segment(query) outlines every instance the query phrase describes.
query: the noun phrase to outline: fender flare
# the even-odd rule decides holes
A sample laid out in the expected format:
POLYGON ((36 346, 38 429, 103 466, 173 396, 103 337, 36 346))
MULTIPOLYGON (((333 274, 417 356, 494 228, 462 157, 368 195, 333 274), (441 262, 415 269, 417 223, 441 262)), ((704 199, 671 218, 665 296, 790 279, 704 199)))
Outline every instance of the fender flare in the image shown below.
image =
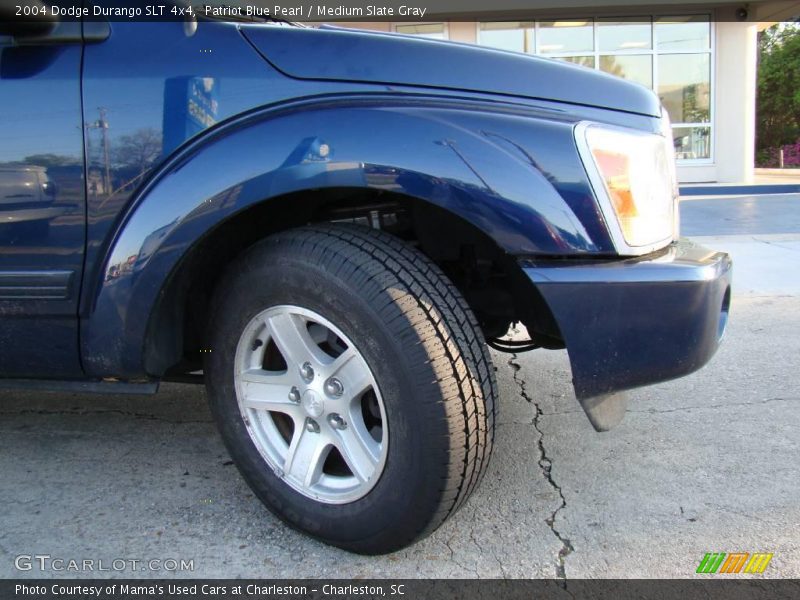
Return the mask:
POLYGON ((580 220, 563 196, 571 194, 583 203, 591 189, 578 160, 571 161, 569 181, 559 181, 531 158, 536 148, 521 140, 539 140, 539 144, 566 144, 560 152, 570 152, 572 122, 510 113, 467 110, 438 103, 340 99, 316 102, 249 115, 215 128, 168 160, 134 198, 119 225, 104 258, 98 279, 88 286, 89 310, 81 325, 81 351, 84 368, 89 376, 135 379, 151 376, 145 369, 144 352, 149 318, 168 279, 199 239, 243 210, 288 194, 326 188, 361 188, 387 190, 433 204, 459 216, 488 235, 506 252, 517 255, 568 255, 605 252, 610 242, 580 220))

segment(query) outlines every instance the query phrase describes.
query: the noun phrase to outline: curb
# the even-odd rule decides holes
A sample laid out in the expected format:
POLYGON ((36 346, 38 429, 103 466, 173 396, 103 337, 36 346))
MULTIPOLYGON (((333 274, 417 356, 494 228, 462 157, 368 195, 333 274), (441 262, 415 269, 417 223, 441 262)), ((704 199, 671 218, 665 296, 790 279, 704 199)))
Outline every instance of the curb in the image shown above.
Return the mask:
POLYGON ((800 193, 800 183, 794 183, 792 184, 763 184, 741 185, 690 185, 680 186, 680 196, 719 196, 767 194, 791 194, 800 193))

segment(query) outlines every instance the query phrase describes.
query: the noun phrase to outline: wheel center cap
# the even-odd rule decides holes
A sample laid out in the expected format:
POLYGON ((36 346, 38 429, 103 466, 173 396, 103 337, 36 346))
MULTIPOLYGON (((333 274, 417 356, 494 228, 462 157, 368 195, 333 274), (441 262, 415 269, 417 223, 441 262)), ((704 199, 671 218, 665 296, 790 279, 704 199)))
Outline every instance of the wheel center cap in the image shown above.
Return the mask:
POLYGON ((311 417, 317 418, 324 412, 324 401, 314 390, 309 389, 304 392, 302 399, 302 405, 306 413, 311 417))

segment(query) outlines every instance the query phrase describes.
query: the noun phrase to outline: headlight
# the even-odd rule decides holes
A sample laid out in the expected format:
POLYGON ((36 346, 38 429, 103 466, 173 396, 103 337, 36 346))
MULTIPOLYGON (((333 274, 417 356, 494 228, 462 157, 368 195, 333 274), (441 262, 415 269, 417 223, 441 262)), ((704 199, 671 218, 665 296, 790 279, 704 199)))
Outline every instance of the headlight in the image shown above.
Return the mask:
POLYGON ((581 124, 576 130, 576 140, 612 233, 621 234, 623 240, 614 239, 620 253, 642 254, 667 244, 677 236, 677 184, 671 131, 668 119, 663 118, 661 135, 587 123, 581 124))

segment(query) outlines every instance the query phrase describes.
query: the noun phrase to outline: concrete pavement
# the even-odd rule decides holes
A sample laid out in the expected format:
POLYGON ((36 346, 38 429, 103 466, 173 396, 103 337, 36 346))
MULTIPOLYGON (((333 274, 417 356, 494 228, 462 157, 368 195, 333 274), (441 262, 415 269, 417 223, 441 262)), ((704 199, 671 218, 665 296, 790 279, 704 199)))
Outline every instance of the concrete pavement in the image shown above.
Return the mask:
MULTIPOLYGON (((800 577, 800 378, 800 284, 796 240, 775 244, 720 235, 729 211, 683 219, 715 247, 732 249, 737 262, 731 322, 724 345, 709 365, 690 377, 632 392, 631 410, 617 430, 595 434, 572 395, 567 353, 538 351, 517 356, 494 354, 501 391, 496 451, 484 482, 464 508, 429 539, 396 554, 374 558, 355 556, 323 545, 285 527, 262 507, 239 477, 211 423, 202 387, 166 384, 157 396, 141 398, 0 391, 0 502, 4 508, 0 531, 0 577, 58 577, 65 572, 15 571, 14 556, 41 553, 68 559, 192 559, 195 571, 173 574, 187 577, 691 577, 705 552, 763 551, 775 554, 763 577, 800 577), (763 281, 764 258, 749 258, 760 245, 769 246, 776 274, 763 281), (720 227, 702 229, 696 219, 718 219, 720 227)), ((786 221, 796 218, 800 200, 782 207, 786 221)), ((794 235, 800 232, 766 233, 762 222, 748 236, 794 235)), ((167 571, 126 572, 122 576, 172 576, 167 571)))
POLYGON ((710 248, 729 253, 733 258, 735 267, 733 288, 735 296, 773 296, 800 295, 800 194, 780 194, 763 196, 745 196, 726 198, 683 198, 681 203, 682 233, 710 248))
POLYGON ((781 169, 775 168, 756 168, 754 174, 754 184, 800 184, 800 168, 795 167, 781 169))

